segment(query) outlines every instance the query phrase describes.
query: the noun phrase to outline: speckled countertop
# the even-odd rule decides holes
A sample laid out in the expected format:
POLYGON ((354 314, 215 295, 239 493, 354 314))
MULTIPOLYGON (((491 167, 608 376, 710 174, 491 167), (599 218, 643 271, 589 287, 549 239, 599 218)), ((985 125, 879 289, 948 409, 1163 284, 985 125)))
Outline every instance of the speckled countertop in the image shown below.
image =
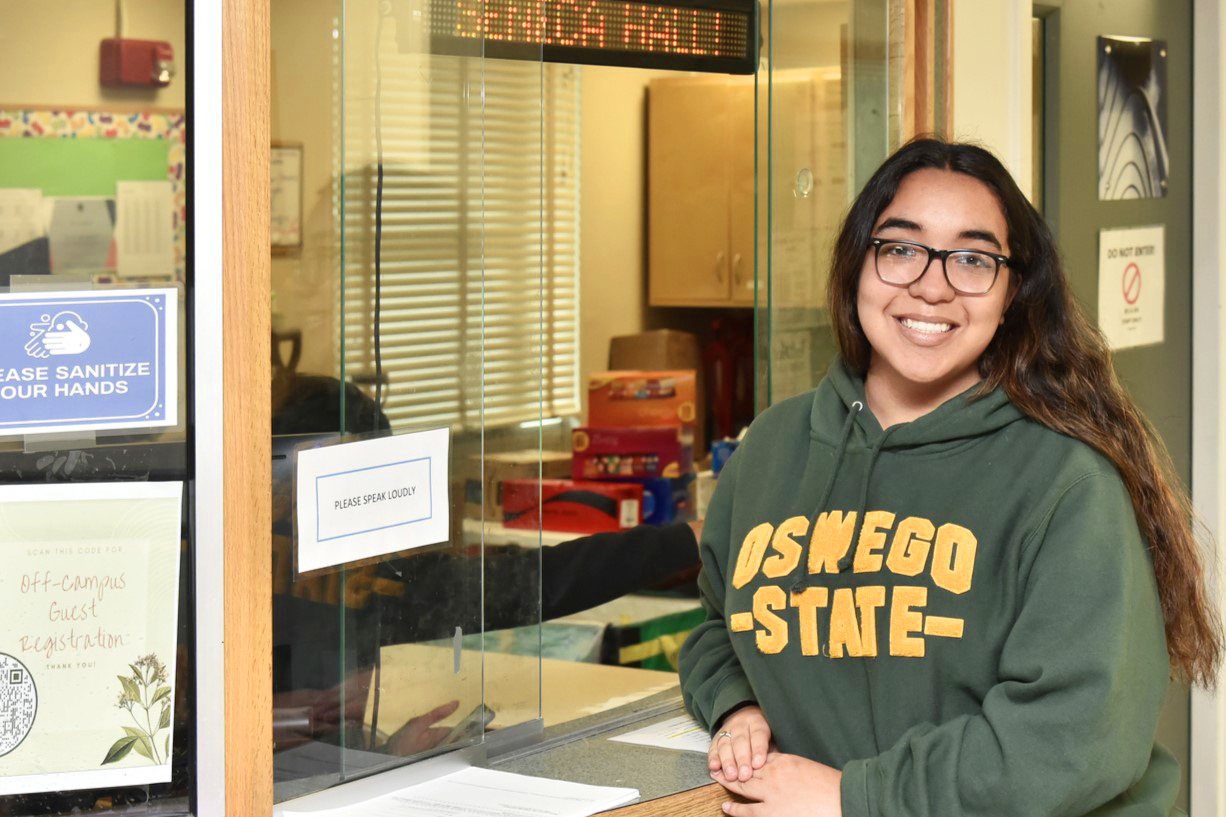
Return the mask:
POLYGON ((711 783, 705 754, 609 741, 611 737, 686 713, 677 687, 613 710, 548 728, 540 742, 520 750, 490 758, 488 766, 503 771, 568 780, 588 784, 637 788, 644 801, 711 783))

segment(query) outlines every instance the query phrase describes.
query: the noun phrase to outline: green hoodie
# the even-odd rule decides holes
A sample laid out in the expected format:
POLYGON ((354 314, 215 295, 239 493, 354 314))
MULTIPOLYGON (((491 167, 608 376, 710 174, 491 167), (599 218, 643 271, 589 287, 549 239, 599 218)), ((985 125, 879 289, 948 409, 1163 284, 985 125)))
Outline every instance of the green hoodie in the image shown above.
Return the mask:
POLYGON ((864 403, 864 380, 837 361, 819 388, 764 411, 721 475, 702 532, 700 589, 709 618, 691 633, 681 653, 681 682, 687 708, 711 731, 741 703, 761 705, 779 749, 841 768, 844 817, 966 817, 1014 815, 1164 815, 1178 791, 1178 764, 1153 738, 1170 671, 1153 570, 1126 490, 1114 466, 1090 447, 1025 418, 999 389, 975 400, 970 390, 914 421, 883 431, 864 403))

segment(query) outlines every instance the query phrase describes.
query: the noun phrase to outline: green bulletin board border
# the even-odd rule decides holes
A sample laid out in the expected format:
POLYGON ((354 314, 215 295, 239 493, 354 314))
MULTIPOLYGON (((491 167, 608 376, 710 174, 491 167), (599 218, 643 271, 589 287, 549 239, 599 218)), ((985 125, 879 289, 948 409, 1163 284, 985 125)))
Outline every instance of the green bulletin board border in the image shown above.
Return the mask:
POLYGON ((181 113, 112 113, 96 111, 0 109, 0 187, 40 188, 46 196, 114 196, 116 181, 136 181, 169 180, 172 188, 176 279, 184 281, 186 262, 186 139, 185 116, 181 113))

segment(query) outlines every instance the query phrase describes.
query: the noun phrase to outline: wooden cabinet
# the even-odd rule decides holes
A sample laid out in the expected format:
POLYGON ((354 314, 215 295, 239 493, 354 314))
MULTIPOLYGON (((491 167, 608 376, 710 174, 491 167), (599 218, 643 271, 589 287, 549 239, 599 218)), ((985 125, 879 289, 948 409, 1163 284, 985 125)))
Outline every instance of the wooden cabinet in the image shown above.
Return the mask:
MULTIPOLYGON (((812 307, 821 305, 831 239, 841 217, 846 195, 845 153, 838 71, 832 70, 776 71, 772 79, 769 121, 765 84, 760 85, 756 119, 753 77, 672 77, 653 80, 648 87, 648 233, 649 303, 653 306, 753 306, 755 301, 754 251, 757 244, 759 278, 764 282, 770 269, 773 304, 780 306, 812 307), (755 173, 758 181, 755 213, 755 173)), ((765 306, 765 283, 758 284, 759 306, 765 306)))
MULTIPOLYGON (((726 305, 730 298, 733 261, 730 234, 731 157, 736 153, 733 148, 733 105, 726 77, 683 78, 653 80, 648 90, 648 208, 649 302, 654 306, 687 305, 726 305)), ((739 247, 738 264, 743 270, 746 264, 743 247, 739 247)), ((752 244, 748 261, 752 278, 752 244)), ((752 124, 752 101, 747 115, 752 124)))

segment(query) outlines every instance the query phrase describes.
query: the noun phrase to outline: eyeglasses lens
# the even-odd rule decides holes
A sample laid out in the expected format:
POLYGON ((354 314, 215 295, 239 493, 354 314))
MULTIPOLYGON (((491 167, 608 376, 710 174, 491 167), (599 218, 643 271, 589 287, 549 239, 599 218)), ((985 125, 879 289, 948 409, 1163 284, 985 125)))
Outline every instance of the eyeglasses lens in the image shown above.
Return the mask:
MULTIPOLYGON (((945 261, 945 273, 948 281, 955 290, 966 294, 984 294, 992 288, 997 272, 997 260, 990 255, 971 251, 962 251, 948 254, 945 261)), ((876 260, 878 274, 884 282, 899 285, 909 285, 922 276, 929 265, 930 255, 925 247, 912 244, 887 242, 879 245, 876 260)))

